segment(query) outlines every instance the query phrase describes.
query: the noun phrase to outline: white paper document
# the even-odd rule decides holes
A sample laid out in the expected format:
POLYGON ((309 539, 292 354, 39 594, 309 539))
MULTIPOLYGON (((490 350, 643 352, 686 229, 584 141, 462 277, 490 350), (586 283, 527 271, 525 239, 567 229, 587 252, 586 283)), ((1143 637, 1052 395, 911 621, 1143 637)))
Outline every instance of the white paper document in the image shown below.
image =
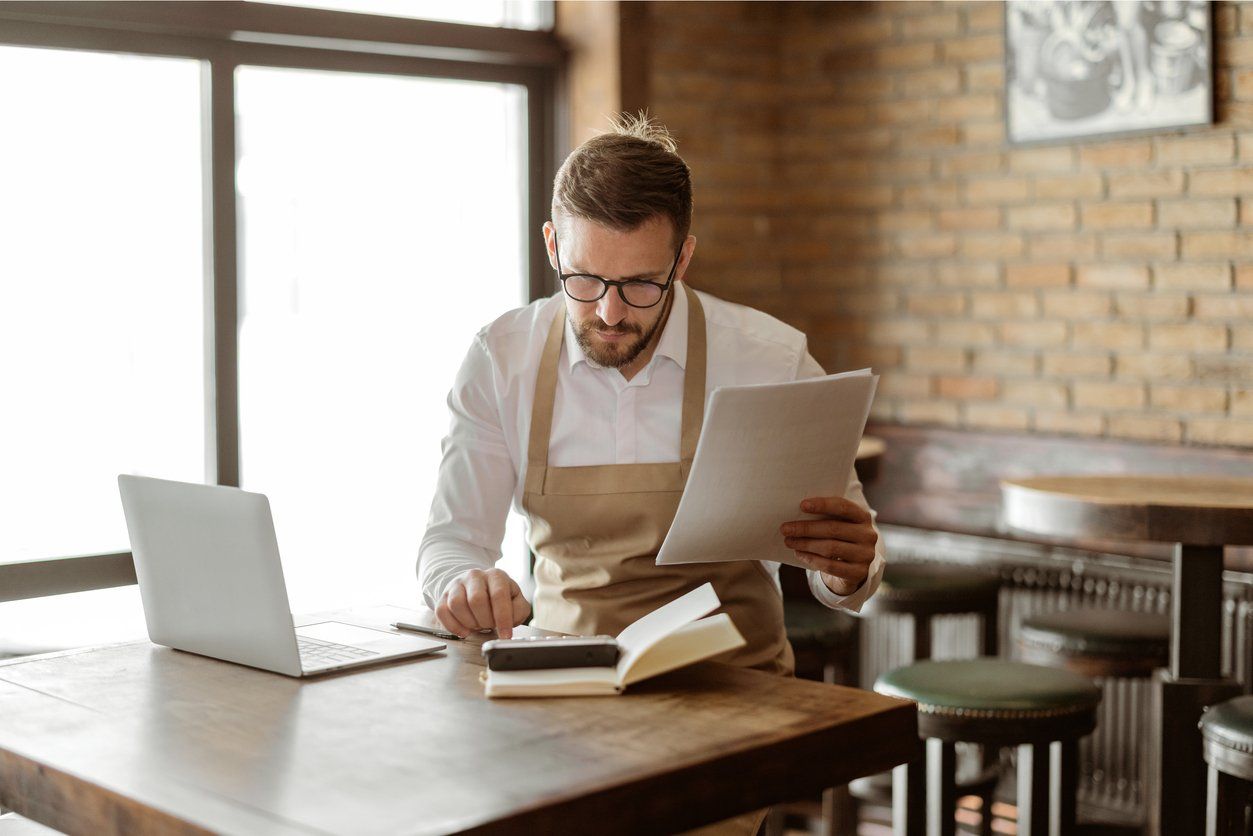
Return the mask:
POLYGON ((817 518, 799 511, 802 499, 817 496, 844 496, 878 380, 868 368, 856 371, 788 383, 720 387, 712 393, 689 477, 673 523, 657 556, 656 564, 764 560, 801 566, 778 530, 788 520, 817 518))

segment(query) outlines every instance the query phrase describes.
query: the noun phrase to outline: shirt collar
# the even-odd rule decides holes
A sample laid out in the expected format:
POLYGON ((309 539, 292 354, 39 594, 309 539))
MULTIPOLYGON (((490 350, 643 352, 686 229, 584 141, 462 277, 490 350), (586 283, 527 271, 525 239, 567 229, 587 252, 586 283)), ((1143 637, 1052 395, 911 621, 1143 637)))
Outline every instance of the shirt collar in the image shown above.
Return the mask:
MULTIPOLYGON (((668 357, 682 369, 685 369, 687 353, 688 331, 688 301, 685 289, 681 282, 675 281, 672 285, 671 293, 673 297, 672 305, 654 354, 654 359, 658 356, 668 357)), ((568 369, 573 370, 575 366, 582 362, 593 368, 603 368, 585 355, 575 336, 572 322, 567 315, 564 345, 568 369)), ((564 293, 561 302, 565 304, 564 293)))

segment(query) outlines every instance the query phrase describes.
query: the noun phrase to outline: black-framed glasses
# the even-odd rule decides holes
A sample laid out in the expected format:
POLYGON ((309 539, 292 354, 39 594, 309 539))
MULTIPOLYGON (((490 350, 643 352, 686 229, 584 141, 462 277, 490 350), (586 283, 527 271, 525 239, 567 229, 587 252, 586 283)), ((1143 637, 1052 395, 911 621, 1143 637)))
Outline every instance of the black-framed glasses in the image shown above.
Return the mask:
POLYGON ((610 286, 616 287, 622 300, 629 306, 640 308, 654 307, 663 297, 665 292, 672 283, 682 249, 682 245, 677 249, 672 267, 664 284, 643 280, 609 280, 593 274, 572 273, 566 274, 561 272, 559 249, 556 234, 554 230, 553 239, 557 265, 557 272, 565 293, 571 298, 580 302, 594 302, 599 300, 607 293, 610 286))

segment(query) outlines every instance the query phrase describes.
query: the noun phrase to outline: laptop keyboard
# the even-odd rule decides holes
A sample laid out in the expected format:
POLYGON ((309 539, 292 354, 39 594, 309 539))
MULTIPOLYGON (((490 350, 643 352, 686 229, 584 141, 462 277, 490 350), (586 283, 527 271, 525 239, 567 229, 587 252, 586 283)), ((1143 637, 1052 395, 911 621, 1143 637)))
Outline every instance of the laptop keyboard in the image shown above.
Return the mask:
POLYGON ((346 663, 379 655, 377 651, 372 651, 357 647, 318 640, 298 635, 297 639, 300 658, 303 666, 307 667, 320 666, 327 664, 346 663))

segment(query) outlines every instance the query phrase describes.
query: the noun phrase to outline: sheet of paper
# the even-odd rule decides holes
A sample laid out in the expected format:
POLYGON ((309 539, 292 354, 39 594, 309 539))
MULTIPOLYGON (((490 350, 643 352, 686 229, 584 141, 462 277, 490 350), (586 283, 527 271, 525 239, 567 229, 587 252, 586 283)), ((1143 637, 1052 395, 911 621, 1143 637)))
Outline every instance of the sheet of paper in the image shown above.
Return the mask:
POLYGON ((868 369, 795 382, 716 388, 710 399, 693 465, 673 523, 656 558, 657 565, 740 560, 764 560, 800 565, 780 534, 779 527, 788 520, 814 518, 798 509, 802 499, 813 496, 843 496, 879 378, 868 369))

